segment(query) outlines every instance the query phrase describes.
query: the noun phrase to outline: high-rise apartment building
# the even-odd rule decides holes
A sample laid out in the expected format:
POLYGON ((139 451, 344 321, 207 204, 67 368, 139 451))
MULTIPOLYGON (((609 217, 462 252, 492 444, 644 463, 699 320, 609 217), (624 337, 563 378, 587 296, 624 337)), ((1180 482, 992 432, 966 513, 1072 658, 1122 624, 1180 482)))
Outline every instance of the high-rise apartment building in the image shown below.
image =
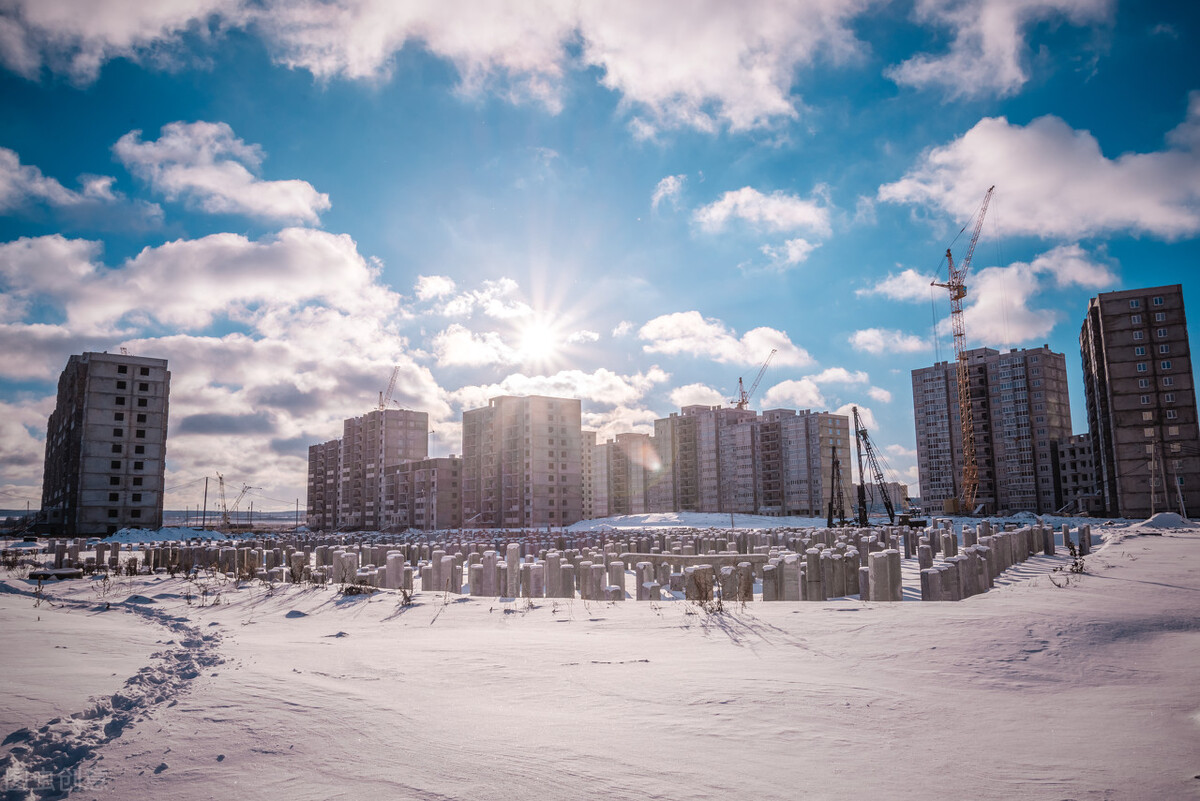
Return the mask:
POLYGON ((310 446, 308 453, 307 514, 308 526, 314 530, 331 531, 338 527, 338 500, 341 483, 341 439, 335 439, 310 446))
POLYGON ((386 508, 383 477, 385 469, 410 461, 425 459, 428 455, 428 413, 399 409, 375 409, 362 416, 344 420, 341 442, 341 477, 338 498, 338 527, 366 530, 376 530, 386 525, 392 510, 386 508))
POLYGON ((598 492, 594 491, 594 497, 602 500, 602 505, 597 503, 597 516, 640 514, 648 511, 647 502, 648 489, 653 483, 660 470, 660 461, 651 435, 639 433, 618 433, 614 439, 595 446, 593 453, 593 476, 604 476, 604 487, 598 492))
POLYGON ((497 527, 514 528, 568 525, 582 519, 581 400, 540 396, 503 396, 490 399, 487 407, 463 412, 463 525, 469 527, 497 527))
POLYGON ((1200 433, 1197 426, 1197 408, 1183 296, 1181 284, 1100 294, 1089 301, 1087 317, 1081 329, 1080 342, 1090 437, 1097 469, 1097 487, 1106 515, 1143 519, 1154 511, 1200 509, 1200 433))
POLYGON ((395 529, 435 530, 457 528, 461 523, 461 482, 462 460, 454 456, 423 459, 384 468, 384 507, 389 511, 385 526, 395 529))
MULTIPOLYGON (((977 507, 986 512, 1015 511, 1053 512, 1055 507, 1053 464, 1056 443, 1072 436, 1064 356, 1044 347, 1001 352, 986 347, 966 351, 970 384, 979 483, 976 498, 977 507)), ((962 494, 963 453, 957 383, 957 364, 941 362, 933 366, 912 371, 912 380, 921 494, 927 508, 939 508, 962 494)))
POLYGON ((66 536, 104 536, 124 527, 161 528, 170 383, 166 360, 119 354, 89 352, 71 356, 59 380, 56 408, 48 419, 42 502, 43 513, 52 529, 66 536))
POLYGON ((1079 434, 1058 443, 1055 452, 1054 476, 1056 493, 1055 506, 1057 512, 1068 514, 1104 514, 1104 508, 1097 486, 1097 470, 1090 434, 1079 434))
POLYGON ((594 463, 598 432, 589 430, 582 430, 580 442, 581 482, 581 499, 582 519, 589 519, 605 516, 603 512, 597 513, 595 508, 594 497, 594 463))

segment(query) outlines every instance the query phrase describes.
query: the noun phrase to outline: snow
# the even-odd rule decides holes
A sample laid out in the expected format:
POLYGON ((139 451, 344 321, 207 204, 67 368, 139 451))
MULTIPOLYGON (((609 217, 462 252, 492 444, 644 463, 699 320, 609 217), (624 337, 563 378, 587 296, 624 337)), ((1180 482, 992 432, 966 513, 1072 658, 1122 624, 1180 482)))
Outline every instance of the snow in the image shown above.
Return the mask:
POLYGON ((1172 512, 1162 512, 1154 515, 1150 518, 1136 525, 1140 528, 1165 529, 1183 529, 1196 528, 1195 524, 1183 518, 1179 514, 1172 512))
MULTIPOLYGON (((245 797, 546 799, 591 796, 625 799, 742 797, 755 799, 1098 798, 1176 798, 1196 796, 1200 637, 1200 538, 1194 530, 1166 528, 1146 537, 1127 525, 1104 529, 1104 542, 1079 575, 1053 569, 1070 561, 1036 556, 1014 568, 994 590, 958 603, 730 603, 718 614, 688 602, 507 601, 418 592, 409 606, 393 591, 345 598, 330 588, 149 576, 121 578, 106 613, 98 613, 95 581, 63 582, 44 588, 62 607, 33 609, 33 598, 0 594, 0 623, 6 639, 124 650, 128 659, 103 680, 62 650, 42 650, 9 676, 20 649, 4 647, 0 661, 8 692, 43 701, 13 708, 4 725, 28 728, 40 738, 25 744, 43 757, 80 742, 90 751, 79 767, 108 779, 103 797, 128 799, 245 797), (70 718, 37 730, 69 710, 95 717, 70 718)), ((30 583, 0 574, 0 588, 29 593, 30 583)), ((662 525, 707 527, 703 519, 689 517, 662 525)))
POLYGON ((99 541, 107 543, 117 542, 124 544, 136 544, 171 541, 186 541, 195 539, 208 540, 224 540, 229 539, 225 533, 204 529, 185 527, 166 527, 158 529, 124 528, 99 541))

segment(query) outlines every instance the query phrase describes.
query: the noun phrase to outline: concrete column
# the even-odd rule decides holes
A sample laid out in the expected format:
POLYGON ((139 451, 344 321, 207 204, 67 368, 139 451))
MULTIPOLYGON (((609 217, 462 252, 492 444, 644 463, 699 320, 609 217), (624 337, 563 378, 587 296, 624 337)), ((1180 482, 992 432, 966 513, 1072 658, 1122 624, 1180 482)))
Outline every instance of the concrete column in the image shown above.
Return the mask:
POLYGON ((898 550, 894 549, 889 549, 884 552, 888 558, 889 597, 891 601, 903 601, 901 563, 901 556, 898 550))
POLYGON ((508 567, 507 576, 507 585, 505 591, 505 597, 516 598, 520 596, 520 577, 521 549, 519 543, 507 543, 505 561, 508 567))
POLYGON ((938 601, 942 600, 941 586, 941 573, 938 569, 928 568, 920 571, 922 601, 938 601))
POLYGON ((871 601, 869 571, 869 566, 858 567, 857 574, 858 572, 859 595, 861 600, 866 601, 871 601))
POLYGON ((886 552, 874 552, 869 555, 868 566, 869 592, 871 601, 891 601, 891 582, 889 576, 889 561, 886 552))

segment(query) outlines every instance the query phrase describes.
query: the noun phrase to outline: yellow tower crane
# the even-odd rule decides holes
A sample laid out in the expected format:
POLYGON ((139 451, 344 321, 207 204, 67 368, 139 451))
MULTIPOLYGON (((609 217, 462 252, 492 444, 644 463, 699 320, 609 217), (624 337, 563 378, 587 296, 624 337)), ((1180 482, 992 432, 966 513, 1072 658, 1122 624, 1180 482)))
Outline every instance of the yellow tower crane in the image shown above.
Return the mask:
POLYGON ((979 239, 984 218, 995 187, 991 186, 986 192, 975 221, 975 225, 968 249, 962 261, 956 266, 950 248, 945 252, 949 268, 949 280, 945 283, 932 282, 932 285, 948 289, 951 302, 951 318, 954 348, 957 366, 957 385, 963 456, 963 470, 961 490, 961 503, 958 511, 970 514, 974 509, 978 486, 978 472, 971 392, 968 367, 965 351, 965 330, 962 301, 967 292, 965 281, 973 253, 979 239))

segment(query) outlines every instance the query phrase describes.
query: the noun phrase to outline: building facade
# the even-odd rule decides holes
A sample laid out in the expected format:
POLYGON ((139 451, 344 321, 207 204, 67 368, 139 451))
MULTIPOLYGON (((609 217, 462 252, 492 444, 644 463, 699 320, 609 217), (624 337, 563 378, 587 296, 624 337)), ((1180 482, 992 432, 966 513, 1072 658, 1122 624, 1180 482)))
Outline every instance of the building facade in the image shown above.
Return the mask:
POLYGON ((387 467, 384 471, 384 506, 387 511, 386 527, 394 529, 438 530, 456 528, 461 525, 461 483, 462 459, 453 456, 430 458, 387 467))
MULTIPOLYGON (((979 483, 976 497, 977 511, 988 513, 1011 511, 1051 512, 1056 509, 1053 470, 1056 443, 1071 437, 1071 428, 1065 357, 1044 347, 1001 352, 986 347, 965 352, 968 365, 979 483)), ((963 449, 955 362, 941 362, 931 367, 913 370, 912 379, 918 460, 922 496, 927 506, 937 509, 960 497, 963 466, 963 449)))
POLYGON ((1089 301, 1087 317, 1081 329, 1080 340, 1089 428, 1097 476, 1097 490, 1106 515, 1143 519, 1155 511, 1175 510, 1182 513, 1200 508, 1200 433, 1197 426, 1197 408, 1182 288, 1181 284, 1100 294, 1089 301))
POLYGON ((1103 514, 1103 504, 1097 488, 1097 473, 1090 434, 1080 434, 1058 443, 1055 452, 1054 474, 1056 497, 1056 512, 1064 514, 1103 514))
POLYGON ((337 530, 338 524, 338 500, 341 483, 341 439, 335 439, 310 446, 308 454, 307 507, 308 526, 314 530, 327 531, 337 530))
POLYGON ((125 527, 156 529, 162 527, 165 463, 170 383, 166 360, 127 355, 90 352, 70 357, 59 381, 56 407, 48 420, 43 485, 42 510, 51 529, 65 536, 105 536, 125 527))
POLYGON ((362 416, 344 420, 341 442, 341 474, 338 498, 338 527, 344 529, 375 530, 386 526, 391 514, 385 497, 384 474, 386 469, 410 461, 425 459, 428 455, 428 413, 399 409, 375 409, 362 416))
POLYGON ((568 525, 582 519, 581 400, 540 396, 503 396, 490 399, 487 407, 464 411, 462 440, 463 476, 463 525, 467 527, 498 528, 536 528, 568 525))

